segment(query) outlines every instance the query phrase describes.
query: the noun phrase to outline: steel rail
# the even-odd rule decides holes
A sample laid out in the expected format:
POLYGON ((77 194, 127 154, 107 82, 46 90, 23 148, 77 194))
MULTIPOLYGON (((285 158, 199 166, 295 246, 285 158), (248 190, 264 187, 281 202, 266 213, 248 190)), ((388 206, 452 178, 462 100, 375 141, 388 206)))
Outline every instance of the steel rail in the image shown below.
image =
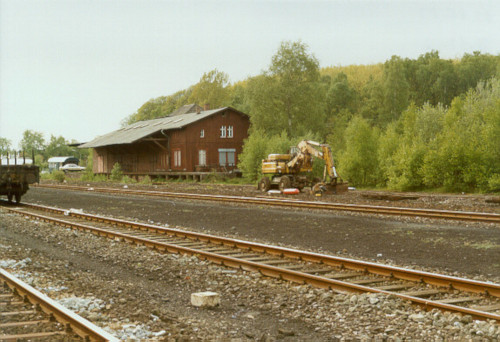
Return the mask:
MULTIPOLYGON (((47 296, 32 287, 19 279, 13 276, 0 267, 0 277, 11 289, 15 289, 20 296, 25 298, 35 305, 38 305, 46 313, 53 316, 56 320, 66 326, 71 327, 71 330, 84 339, 90 341, 103 341, 118 342, 119 340, 87 320, 64 307, 47 296)), ((0 335, 0 340, 2 339, 2 335, 0 335)))
MULTIPOLYGON (((484 282, 379 264, 290 249, 197 233, 140 223, 66 211, 67 215, 78 218, 143 230, 147 230, 156 233, 184 237, 195 241, 206 241, 221 245, 296 259, 367 272, 392 278, 450 288, 467 292, 480 293, 499 298, 500 294, 500 284, 484 282)), ((116 232, 79 223, 54 218, 17 209, 5 208, 10 211, 44 221, 91 232, 98 235, 122 240, 166 252, 194 255, 221 265, 238 268, 250 271, 258 271, 264 275, 342 292, 367 292, 382 293, 408 300, 427 308, 434 308, 467 314, 477 318, 500 320, 500 315, 496 314, 429 300, 421 298, 337 280, 265 264, 201 250, 116 232)), ((65 210, 54 208, 46 208, 50 211, 61 214, 65 210)), ((28 205, 33 208, 42 209, 40 205, 28 205)))
POLYGON ((446 219, 495 223, 500 223, 500 214, 490 213, 459 211, 413 208, 363 205, 325 202, 319 201, 305 201, 285 199, 253 197, 200 194, 139 190, 110 188, 52 185, 40 184, 35 187, 82 191, 90 191, 104 193, 109 193, 135 195, 142 195, 159 197, 214 201, 226 202, 277 206, 310 209, 348 211, 364 213, 402 216, 425 217, 437 219, 446 219))

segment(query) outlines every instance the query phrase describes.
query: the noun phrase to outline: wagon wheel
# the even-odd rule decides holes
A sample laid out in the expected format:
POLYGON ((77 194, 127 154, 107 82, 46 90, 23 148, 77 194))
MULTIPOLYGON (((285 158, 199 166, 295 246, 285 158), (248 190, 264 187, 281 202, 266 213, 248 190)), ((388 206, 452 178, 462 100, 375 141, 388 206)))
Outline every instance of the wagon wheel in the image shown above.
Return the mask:
POLYGON ((11 193, 9 193, 7 194, 8 202, 11 203, 13 198, 13 194, 11 193))
POLYGON ((280 179, 279 185, 279 189, 282 191, 287 188, 290 188, 291 184, 291 181, 289 177, 287 176, 282 176, 280 179))
POLYGON ((15 194, 15 200, 17 204, 19 204, 21 200, 21 193, 17 192, 15 194))
POLYGON ((260 181, 258 185, 258 187, 262 192, 266 192, 270 189, 271 185, 271 183, 268 177, 263 177, 260 181))

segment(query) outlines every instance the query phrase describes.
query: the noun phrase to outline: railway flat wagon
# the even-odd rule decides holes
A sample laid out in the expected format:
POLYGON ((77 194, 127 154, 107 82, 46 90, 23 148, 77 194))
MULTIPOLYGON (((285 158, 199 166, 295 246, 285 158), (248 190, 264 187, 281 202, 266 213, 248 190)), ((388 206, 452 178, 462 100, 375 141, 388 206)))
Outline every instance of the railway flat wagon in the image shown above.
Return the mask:
POLYGON ((0 165, 0 195, 6 195, 10 203, 14 198, 18 204, 21 200, 21 196, 27 192, 29 188, 29 184, 31 184, 39 182, 39 166, 25 164, 23 165, 0 165))

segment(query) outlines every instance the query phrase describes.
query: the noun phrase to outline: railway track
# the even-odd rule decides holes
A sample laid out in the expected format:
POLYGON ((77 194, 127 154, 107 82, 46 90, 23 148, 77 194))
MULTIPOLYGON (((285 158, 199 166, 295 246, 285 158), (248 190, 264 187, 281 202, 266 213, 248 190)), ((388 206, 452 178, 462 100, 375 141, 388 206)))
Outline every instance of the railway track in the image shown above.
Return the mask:
POLYGON ((470 315, 477 319, 490 319, 500 322, 500 284, 489 283, 351 259, 291 249, 169 228, 148 224, 110 218, 66 210, 30 204, 25 204, 18 207, 7 206, 3 208, 23 216, 71 228, 90 232, 94 234, 139 245, 143 245, 161 252, 189 254, 222 265, 249 271, 259 272, 263 275, 344 293, 348 292, 367 293, 382 293, 410 301, 427 309, 438 309, 470 315))
POLYGON ((79 191, 90 191, 104 193, 161 197, 224 202, 275 206, 308 209, 315 209, 359 212, 361 213, 421 217, 443 219, 496 223, 500 224, 500 214, 429 209, 363 205, 335 203, 316 201, 302 201, 286 199, 234 196, 182 193, 158 191, 135 190, 127 189, 56 185, 39 184, 35 187, 68 190, 79 191))
POLYGON ((5 270, 0 268, 0 283, 4 286, 0 287, 0 341, 30 341, 34 340, 41 341, 110 341, 114 342, 118 340, 90 322, 70 311, 35 289, 12 275, 5 270))

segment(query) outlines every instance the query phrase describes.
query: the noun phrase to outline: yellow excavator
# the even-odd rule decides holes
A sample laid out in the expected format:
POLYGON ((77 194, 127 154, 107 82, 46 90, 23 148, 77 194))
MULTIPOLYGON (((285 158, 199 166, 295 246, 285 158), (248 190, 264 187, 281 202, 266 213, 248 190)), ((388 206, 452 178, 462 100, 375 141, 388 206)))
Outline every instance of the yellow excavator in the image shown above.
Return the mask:
POLYGON ((292 147, 289 154, 270 154, 267 159, 262 160, 262 171, 263 177, 259 182, 258 187, 261 191, 266 192, 275 184, 282 191, 287 188, 298 188, 301 192, 303 188, 310 186, 313 193, 337 193, 347 191, 347 184, 340 180, 335 167, 330 146, 327 144, 321 144, 317 142, 308 140, 303 140, 296 147, 292 147), (325 164, 323 179, 311 179, 310 175, 313 167, 313 157, 324 160, 325 164))

